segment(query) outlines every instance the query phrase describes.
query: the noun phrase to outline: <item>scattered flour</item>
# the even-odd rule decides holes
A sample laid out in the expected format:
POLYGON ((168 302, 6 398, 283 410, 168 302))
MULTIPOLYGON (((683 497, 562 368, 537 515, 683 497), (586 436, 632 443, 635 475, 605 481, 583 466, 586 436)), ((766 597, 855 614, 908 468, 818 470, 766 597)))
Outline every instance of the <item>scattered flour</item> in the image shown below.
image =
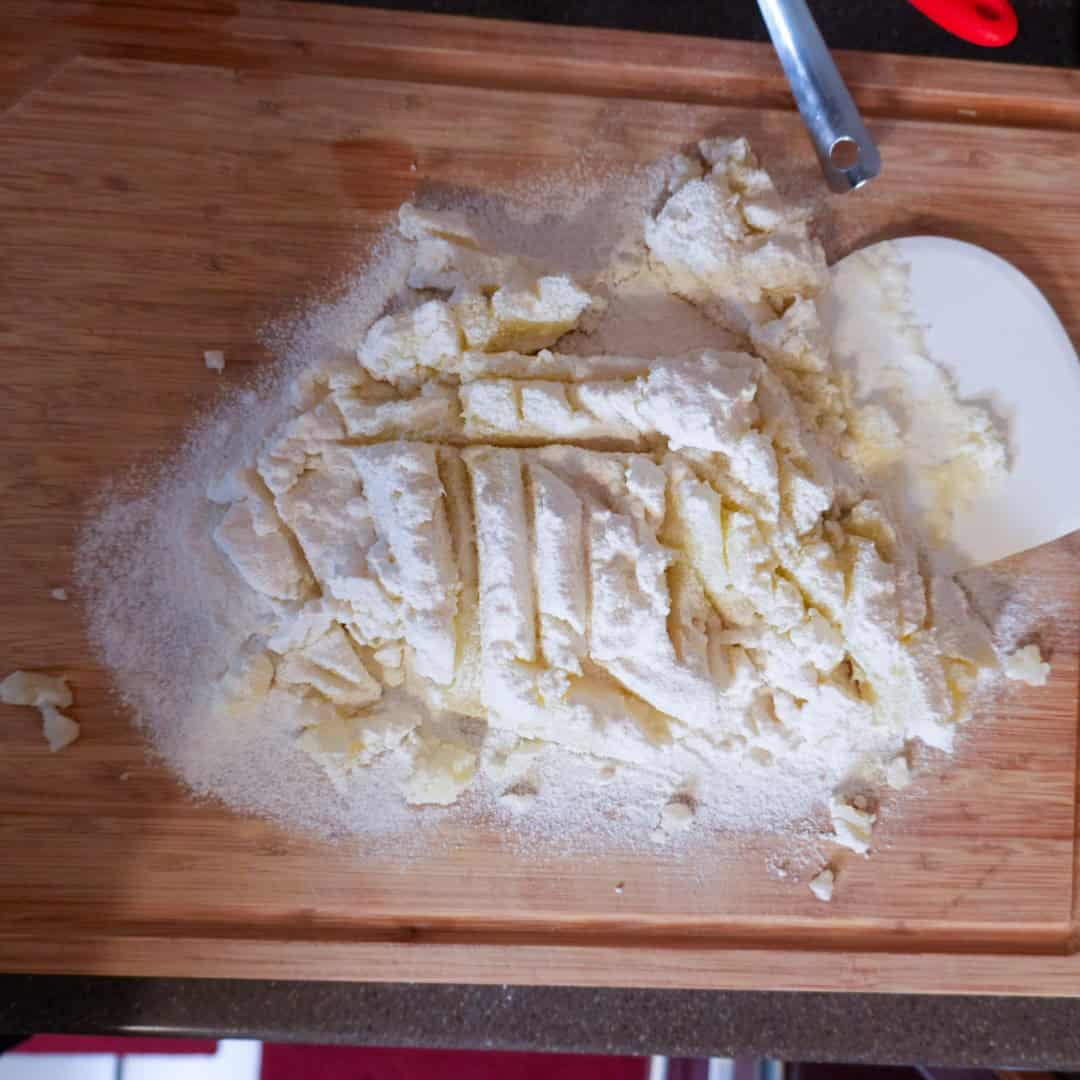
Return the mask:
MULTIPOLYGON (((928 571, 919 527, 876 491, 867 416, 854 403, 848 377, 834 366, 816 306, 829 274, 804 213, 785 206, 743 140, 713 140, 649 170, 531 202, 467 195, 406 208, 346 293, 273 334, 283 364, 199 422, 186 445, 164 466, 126 478, 105 494, 82 534, 77 568, 93 638, 119 692, 162 755, 196 792, 298 827, 395 846, 426 843, 445 822, 487 820, 517 842, 581 850, 686 843, 717 829, 817 838, 823 808, 831 806, 836 842, 866 852, 876 814, 845 792, 902 780, 915 741, 948 751, 977 694, 1002 668, 990 632, 954 581, 928 571)), ((831 869, 809 885, 820 900, 832 897, 831 869)))

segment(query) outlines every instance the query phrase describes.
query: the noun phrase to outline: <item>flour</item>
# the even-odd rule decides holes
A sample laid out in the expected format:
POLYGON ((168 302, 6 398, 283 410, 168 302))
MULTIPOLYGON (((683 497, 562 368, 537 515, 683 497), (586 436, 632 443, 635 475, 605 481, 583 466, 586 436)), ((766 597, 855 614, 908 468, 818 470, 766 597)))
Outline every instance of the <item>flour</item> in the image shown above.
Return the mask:
MULTIPOLYGON (((82 538, 78 573, 101 656, 156 747, 195 790, 295 826, 393 844, 424 843, 445 822, 489 820, 520 843, 603 848, 687 844, 715 829, 818 836, 812 820, 831 801, 836 842, 867 851, 875 818, 862 791, 903 782, 914 742, 949 750, 979 691, 1001 668, 988 630, 953 582, 928 571, 918 525, 877 488, 871 450, 898 432, 857 409, 817 314, 828 271, 805 214, 784 205, 744 140, 728 140, 620 179, 608 194, 581 189, 562 212, 474 198, 406 208, 365 271, 341 299, 315 309, 278 341, 287 357, 275 376, 203 420, 173 462, 106 499, 82 538)), ((814 895, 832 894, 832 871, 823 872, 814 895)))

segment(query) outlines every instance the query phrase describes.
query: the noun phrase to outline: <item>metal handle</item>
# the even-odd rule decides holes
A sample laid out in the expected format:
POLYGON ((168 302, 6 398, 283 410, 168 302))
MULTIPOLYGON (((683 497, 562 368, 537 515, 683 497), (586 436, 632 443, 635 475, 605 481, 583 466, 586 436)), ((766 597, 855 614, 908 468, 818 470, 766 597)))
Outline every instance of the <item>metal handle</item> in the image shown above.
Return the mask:
POLYGON ((830 189, 839 193, 853 190, 877 176, 881 169, 880 153, 867 130, 804 0, 758 0, 760 9, 830 189))

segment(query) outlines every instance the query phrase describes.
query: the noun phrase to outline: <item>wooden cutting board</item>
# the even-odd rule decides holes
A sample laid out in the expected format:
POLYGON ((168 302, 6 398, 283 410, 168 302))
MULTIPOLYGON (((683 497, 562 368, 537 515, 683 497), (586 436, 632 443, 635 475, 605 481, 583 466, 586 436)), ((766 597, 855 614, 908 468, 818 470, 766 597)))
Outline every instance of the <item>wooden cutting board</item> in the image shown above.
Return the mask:
MULTIPOLYGON (((75 606, 50 599, 50 587, 69 585, 81 501, 114 470, 176 442, 195 410, 267 359, 255 341, 259 325, 345 273, 388 214, 425 182, 477 186, 545 172, 576 161, 647 161, 706 133, 747 133, 789 191, 821 191, 808 143, 769 49, 758 45, 301 5, 200 2, 102 4, 8 0, 0 27, 0 446, 0 654, 4 668, 45 668, 70 674, 84 737, 66 752, 50 756, 28 711, 0 713, 0 970, 116 974, 1069 994, 1080 992, 1076 848, 1080 534, 1013 560, 1008 569, 1055 602, 1041 639, 1054 664, 1049 688, 1009 690, 983 715, 957 761, 880 828, 881 850, 869 861, 850 859, 832 905, 764 872, 770 844, 718 838, 707 856, 522 857, 494 834, 456 833, 439 855, 393 857, 314 841, 185 797, 105 694, 103 675, 90 658, 75 606), (203 367, 203 349, 225 348, 230 364, 221 378, 203 367)), ((832 257, 883 236, 931 232, 973 240, 1015 262, 1043 288, 1076 338, 1080 321, 1080 72, 850 54, 839 62, 881 145, 885 174, 862 193, 819 199, 819 224, 832 257)), ((1037 378, 1038 356, 1017 357, 1037 378)))

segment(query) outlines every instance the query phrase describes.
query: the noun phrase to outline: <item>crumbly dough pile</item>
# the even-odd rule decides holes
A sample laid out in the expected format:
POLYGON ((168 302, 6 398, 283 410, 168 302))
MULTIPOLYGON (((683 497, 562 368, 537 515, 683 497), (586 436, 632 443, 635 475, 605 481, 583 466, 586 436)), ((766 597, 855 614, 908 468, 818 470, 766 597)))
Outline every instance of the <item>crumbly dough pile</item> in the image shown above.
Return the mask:
MULTIPOLYGON (((832 367, 814 300, 827 282, 826 262, 803 213, 786 208, 744 141, 708 141, 675 165, 662 206, 645 224, 647 270, 731 334, 733 347, 669 355, 567 355, 559 340, 604 315, 599 283, 541 271, 526 260, 484 251, 463 215, 402 207, 399 230, 415 246, 407 289, 357 344, 355 357, 304 374, 295 387, 296 411, 248 461, 231 463, 209 492, 221 509, 214 539, 245 582, 264 597, 273 617, 256 629, 215 690, 212 706, 227 719, 263 712, 344 786, 390 751, 410 755, 401 795, 412 804, 451 804, 472 784, 479 768, 514 779, 528 760, 554 746, 618 767, 663 769, 676 750, 708 760, 736 754, 761 769, 812 758, 859 776, 905 776, 908 740, 948 749, 980 673, 998 665, 988 634, 953 581, 929 574, 913 537, 868 486, 849 455, 850 392, 832 367)), ((873 812, 839 791, 832 813, 860 851, 868 845, 873 812)), ((663 829, 681 828, 692 815, 692 799, 666 806, 663 829)), ((528 790, 508 782, 506 794, 528 808, 528 790)))

